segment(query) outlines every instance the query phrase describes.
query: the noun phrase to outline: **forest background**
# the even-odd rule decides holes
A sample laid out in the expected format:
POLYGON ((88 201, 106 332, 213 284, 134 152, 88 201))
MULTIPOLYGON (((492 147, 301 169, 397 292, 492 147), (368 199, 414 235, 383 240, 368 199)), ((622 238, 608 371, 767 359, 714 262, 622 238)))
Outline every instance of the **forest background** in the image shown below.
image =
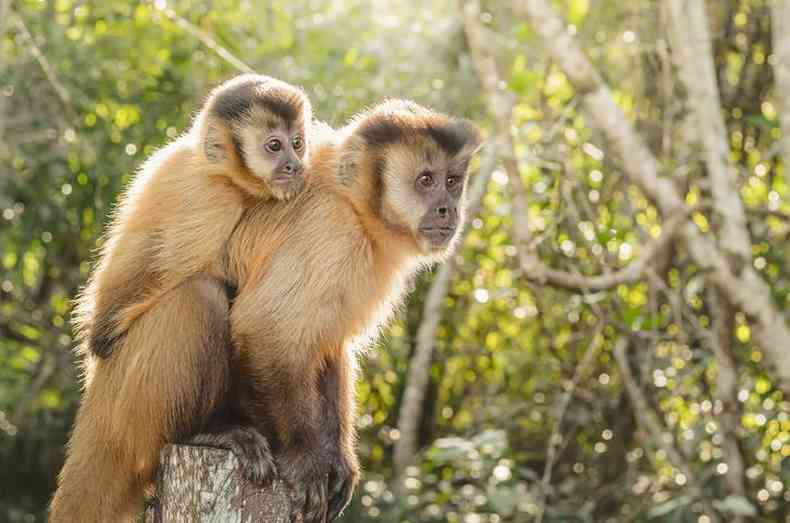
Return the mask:
POLYGON ((393 0, 188 1, 0 0, 0 522, 43 521, 79 398, 79 377, 74 365, 71 299, 84 283, 116 197, 144 158, 186 128, 208 89, 234 73, 250 69, 304 86, 320 118, 337 127, 364 106, 386 97, 405 97, 479 123, 488 139, 469 182, 474 214, 460 252, 446 265, 419 278, 403 310, 361 362, 364 375, 358 386, 360 450, 365 476, 343 521, 500 522, 543 521, 790 522, 790 157, 790 0, 557 0, 400 2, 393 0))

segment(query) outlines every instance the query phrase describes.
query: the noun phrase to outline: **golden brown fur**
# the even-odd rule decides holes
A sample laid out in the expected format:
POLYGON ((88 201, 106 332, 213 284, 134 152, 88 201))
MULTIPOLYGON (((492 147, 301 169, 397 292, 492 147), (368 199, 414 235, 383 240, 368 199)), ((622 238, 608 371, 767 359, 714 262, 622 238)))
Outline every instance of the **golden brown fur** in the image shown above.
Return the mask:
MULTIPOLYGON (((253 161, 258 133, 303 133, 311 118, 309 102, 298 89, 273 79, 255 75, 243 75, 223 84, 211 94, 190 131, 149 158, 122 198, 89 285, 78 299, 75 321, 82 342, 80 348, 85 375, 83 397, 52 506, 51 522, 130 522, 141 507, 143 486, 150 481, 161 446, 202 428, 226 398, 229 368, 228 299, 226 295, 225 246, 244 211, 257 202, 291 195, 287 191, 302 184, 274 184, 278 154, 253 161)), ((298 164, 291 154, 288 158, 289 166, 298 164)), ((306 146, 297 155, 306 156, 306 146)))

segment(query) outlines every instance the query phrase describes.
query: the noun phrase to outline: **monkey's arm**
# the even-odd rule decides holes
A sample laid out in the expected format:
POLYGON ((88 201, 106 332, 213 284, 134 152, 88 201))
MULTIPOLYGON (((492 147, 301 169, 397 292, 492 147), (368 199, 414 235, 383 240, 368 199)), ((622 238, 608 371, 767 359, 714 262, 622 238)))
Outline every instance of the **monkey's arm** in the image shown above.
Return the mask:
POLYGON ((76 303, 74 322, 79 336, 83 342, 83 349, 104 358, 109 356, 121 340, 131 324, 131 318, 127 312, 130 307, 139 302, 146 293, 151 291, 156 284, 156 276, 150 272, 151 262, 149 255, 151 241, 141 234, 129 235, 124 233, 117 224, 111 228, 98 265, 88 285, 81 293, 76 303))

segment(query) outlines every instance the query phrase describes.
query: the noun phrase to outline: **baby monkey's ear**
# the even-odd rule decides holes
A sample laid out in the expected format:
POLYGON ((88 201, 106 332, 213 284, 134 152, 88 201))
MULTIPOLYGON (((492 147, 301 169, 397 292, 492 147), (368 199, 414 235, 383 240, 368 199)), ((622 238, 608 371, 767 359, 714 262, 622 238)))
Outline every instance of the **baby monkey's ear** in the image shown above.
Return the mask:
POLYGON ((224 145, 229 142, 229 137, 226 129, 214 121, 208 121, 202 138, 202 148, 205 155, 208 160, 213 163, 219 163, 224 161, 229 157, 229 152, 224 145))

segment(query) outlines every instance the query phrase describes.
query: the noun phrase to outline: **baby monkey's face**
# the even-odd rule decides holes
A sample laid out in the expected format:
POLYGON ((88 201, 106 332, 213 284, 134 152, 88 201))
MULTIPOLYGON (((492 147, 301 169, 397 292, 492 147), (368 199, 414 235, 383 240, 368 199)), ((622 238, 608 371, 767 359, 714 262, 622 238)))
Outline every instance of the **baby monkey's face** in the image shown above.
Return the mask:
POLYGON ((240 132, 247 165, 252 174, 264 181, 277 199, 287 199, 301 191, 305 182, 305 164, 307 152, 307 143, 303 125, 288 125, 276 118, 266 117, 258 121, 253 115, 253 121, 240 132))

